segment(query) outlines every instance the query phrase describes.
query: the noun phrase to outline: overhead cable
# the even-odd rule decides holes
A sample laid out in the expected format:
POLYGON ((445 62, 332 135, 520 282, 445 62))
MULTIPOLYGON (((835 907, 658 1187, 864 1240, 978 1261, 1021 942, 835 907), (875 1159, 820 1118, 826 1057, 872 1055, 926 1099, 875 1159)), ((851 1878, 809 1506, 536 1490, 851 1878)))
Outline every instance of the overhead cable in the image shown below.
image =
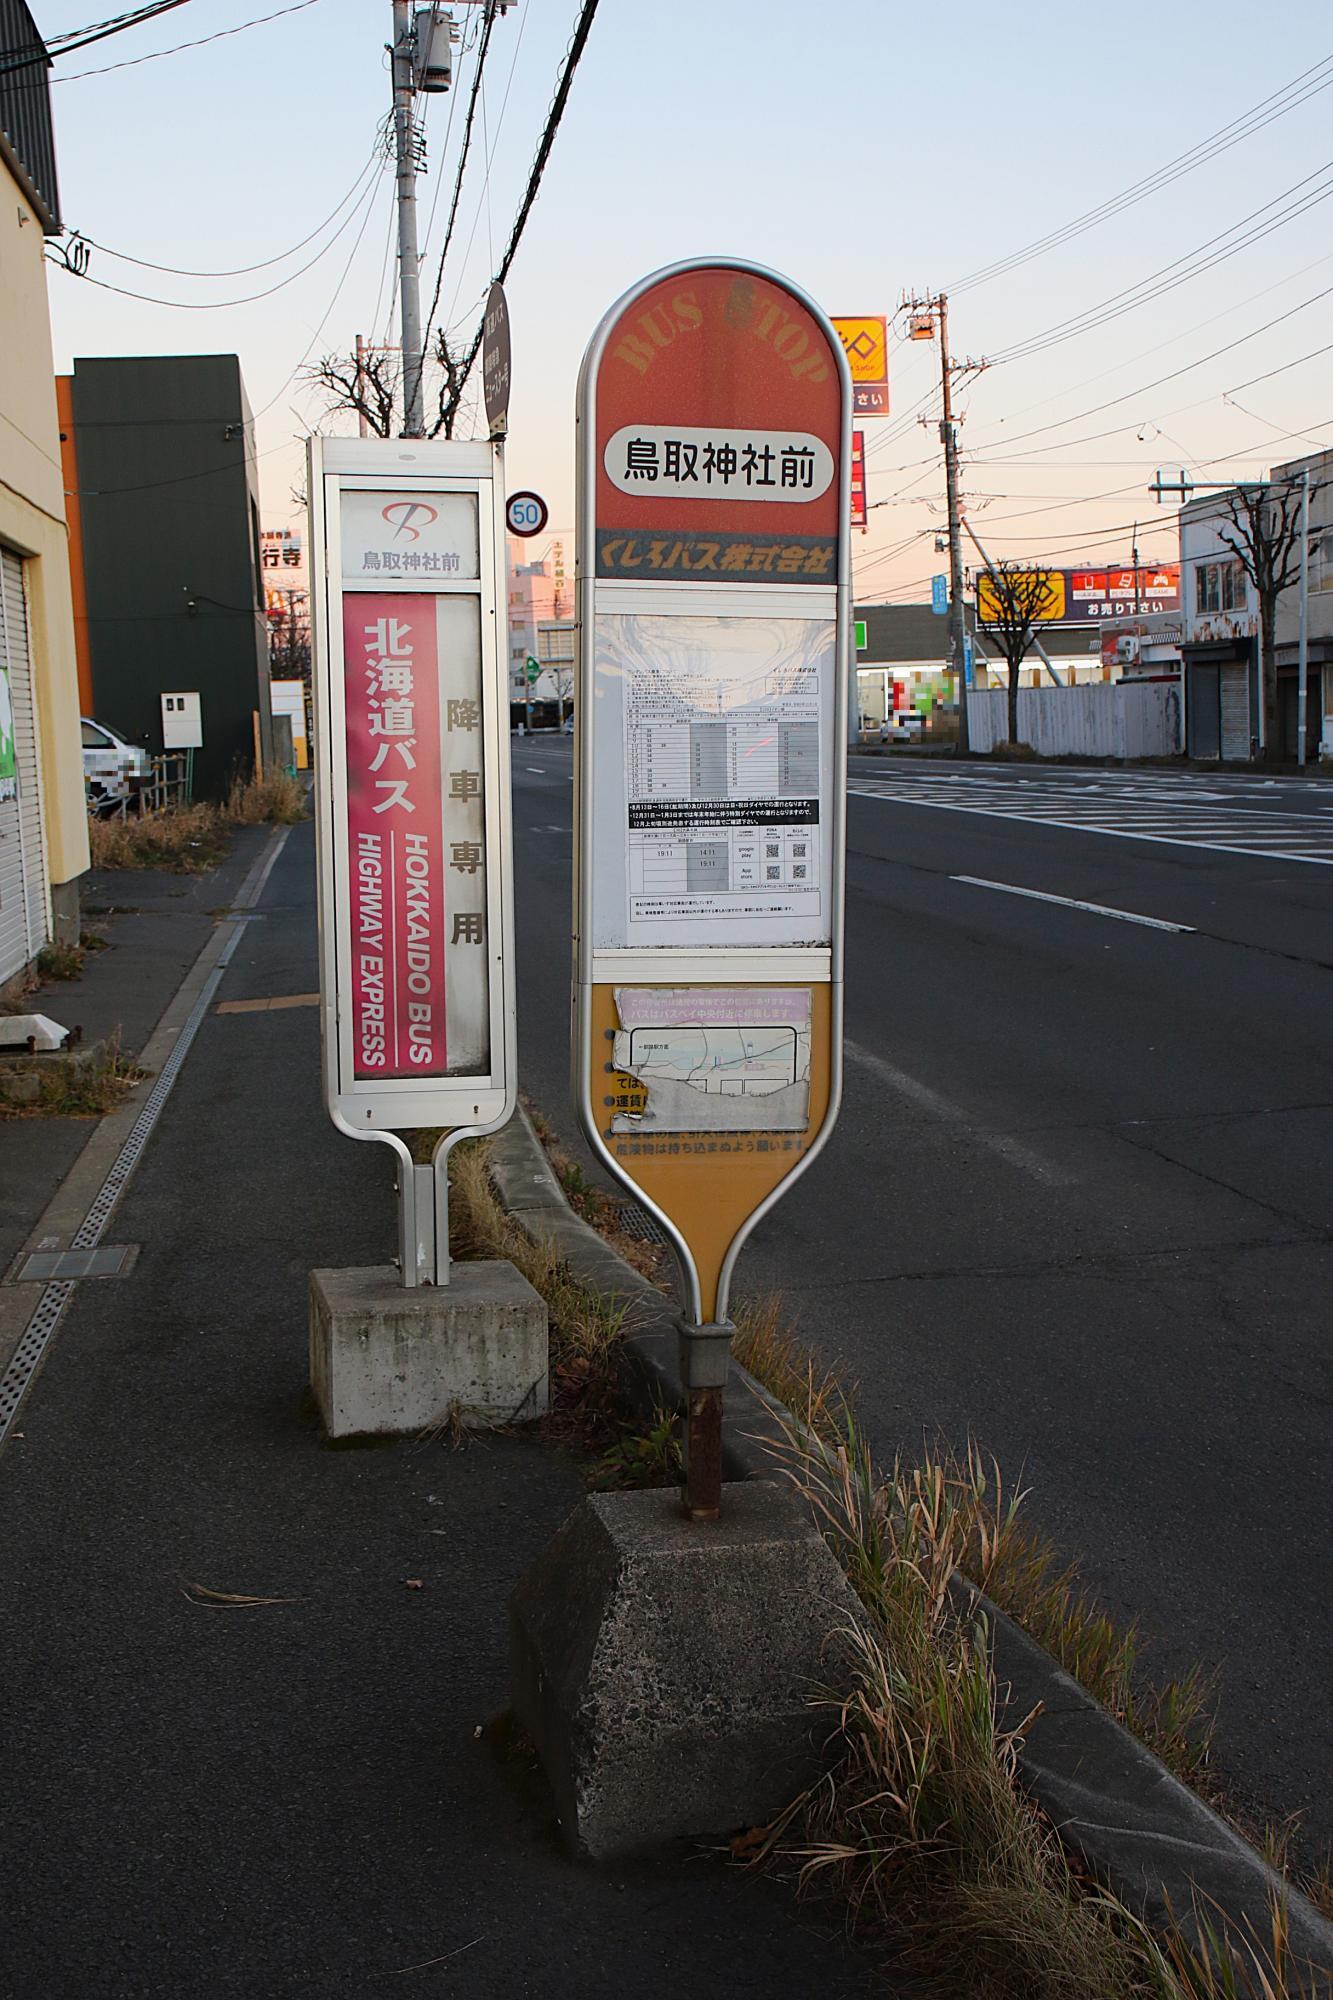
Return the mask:
POLYGON ((179 301, 145 294, 92 277, 86 272, 78 273, 60 259, 48 256, 47 261, 76 277, 79 281, 137 301, 177 310, 208 311, 231 309, 267 299, 297 280, 318 264, 348 228, 369 195, 373 201, 375 182, 348 211, 338 227, 314 255, 299 267, 263 290, 236 298, 213 301, 179 301))
POLYGON ((152 4, 92 26, 11 52, 0 65, 0 74, 52 61, 75 50, 147 22, 182 5, 187 4, 187 0, 152 0, 152 4))
POLYGON ((182 52, 195 49, 269 23, 317 4, 320 0, 293 0, 290 4, 275 11, 217 31, 207 36, 112 64, 52 77, 51 82, 58 84, 99 76, 164 58, 182 52))
POLYGON ((1044 254, 1153 195, 1298 106, 1333 83, 1333 56, 1327 56, 1229 123, 1108 200, 1017 251, 1008 254, 946 286, 949 293, 954 295, 986 282, 1044 254))
MULTIPOLYGON (((331 213, 304 237, 281 253, 252 265, 216 270, 171 266, 152 262, 116 250, 82 231, 78 232, 83 241, 113 260, 156 272, 190 278, 219 279, 251 274, 285 262, 316 239, 336 219, 362 188, 367 174, 382 154, 379 141, 364 164, 354 182, 331 213)), ((314 0, 302 0, 302 4, 314 4, 314 0)))
MULTIPOLYGON (((529 214, 535 203, 545 169, 567 104, 574 75, 587 42, 600 0, 584 0, 581 11, 530 171, 528 182, 495 280, 503 284, 515 258, 529 214)), ((463 364, 457 387, 459 400, 481 346, 485 319, 479 324, 463 364)))

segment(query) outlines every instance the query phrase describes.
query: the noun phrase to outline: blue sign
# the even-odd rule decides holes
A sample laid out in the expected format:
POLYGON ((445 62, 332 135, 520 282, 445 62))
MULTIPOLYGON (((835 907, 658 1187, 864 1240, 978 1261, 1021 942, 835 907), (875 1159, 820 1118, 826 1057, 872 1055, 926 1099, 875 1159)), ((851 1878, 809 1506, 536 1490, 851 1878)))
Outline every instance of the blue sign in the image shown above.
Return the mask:
POLYGON ((937 575, 932 578, 932 610, 934 614, 943 616, 948 614, 948 581, 945 575, 937 575))
POLYGON ((974 643, 972 637, 969 635, 964 637, 963 648, 963 675, 965 687, 970 688, 974 685, 974 643))

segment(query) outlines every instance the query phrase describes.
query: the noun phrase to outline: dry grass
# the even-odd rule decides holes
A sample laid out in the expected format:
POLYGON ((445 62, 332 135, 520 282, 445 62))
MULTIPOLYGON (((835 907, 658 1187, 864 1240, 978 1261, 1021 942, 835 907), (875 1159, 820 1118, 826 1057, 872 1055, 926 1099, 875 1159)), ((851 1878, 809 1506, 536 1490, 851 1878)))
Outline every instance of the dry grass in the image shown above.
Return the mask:
POLYGON ((90 815, 88 824, 92 866, 101 869, 133 869, 158 868, 187 873, 201 873, 217 865, 226 851, 229 828, 234 825, 293 824, 304 816, 305 788, 285 771, 245 780, 235 779, 222 807, 203 800, 118 819, 90 815))
POLYGON ((120 819, 102 819, 91 815, 88 824, 92 866, 97 869, 164 869, 182 873, 201 873, 215 866, 225 851, 226 835, 221 817, 215 805, 203 802, 120 819))
POLYGON ((295 825, 304 815, 305 789, 301 782, 284 769, 243 781, 239 777, 233 781, 223 808, 223 817, 231 823, 241 825, 266 823, 295 825))
POLYGON ((1309 1991, 1289 1965, 1285 1910, 1273 1904, 1270 1938, 1236 1937, 1207 1905, 1159 1938, 1110 1895, 1076 1876, 1053 1831, 1016 1785, 1021 1730, 1000 1729, 986 1627, 961 1616, 950 1584, 975 1555, 980 1522, 1015 1510, 983 1482, 975 1456, 966 1467, 930 1458, 880 1476, 849 1412, 836 1442, 793 1428, 783 1458, 784 1471, 806 1500, 856 1593, 861 1614, 843 1635, 843 1689, 821 1699, 834 1725, 829 1773, 765 1832, 757 1857, 777 1855, 796 1868, 803 1886, 838 1893, 863 1938, 947 1991, 986 1995, 988 2000, 1292 2000, 1309 1991))
POLYGON ((99 1117, 120 1107, 134 1087, 149 1074, 122 1056, 118 1042, 112 1039, 95 1062, 58 1055, 50 1056, 48 1065, 35 1070, 41 1092, 35 1104, 12 1104, 0 1098, 0 1119, 18 1119, 40 1117, 99 1117))
MULTIPOLYGON (((490 1180, 486 1141, 458 1144, 449 1155, 451 1254, 461 1259, 502 1258, 512 1262, 548 1303, 552 1412, 546 1429, 603 1449, 614 1436, 618 1382, 617 1351, 625 1329, 626 1306, 605 1298, 577 1280, 550 1242, 534 1243, 501 1207, 490 1180)), ((430 1157, 436 1134, 417 1134, 417 1156, 430 1157)))
MULTIPOLYGON (((938 1461, 953 1493, 956 1523, 964 1535, 958 1569, 1053 1655, 1065 1669, 1184 1781, 1198 1788, 1208 1780, 1212 1732, 1213 1681, 1198 1668, 1157 1683, 1144 1675, 1138 1631, 1118 1629, 1085 1588, 1078 1568, 1020 1516, 1024 1492, 1007 1488, 999 1466, 970 1445, 964 1463, 949 1456, 938 1461)), ((823 1441, 842 1434, 854 1392, 835 1370, 820 1365, 784 1318, 780 1298, 764 1297, 737 1310, 736 1359, 823 1441)))
POLYGON ((775 1294, 742 1302, 735 1310, 736 1331, 732 1343, 732 1356, 822 1440, 838 1435, 844 1410, 854 1399, 855 1385, 848 1384, 839 1369, 819 1363, 784 1317, 782 1302, 775 1294))

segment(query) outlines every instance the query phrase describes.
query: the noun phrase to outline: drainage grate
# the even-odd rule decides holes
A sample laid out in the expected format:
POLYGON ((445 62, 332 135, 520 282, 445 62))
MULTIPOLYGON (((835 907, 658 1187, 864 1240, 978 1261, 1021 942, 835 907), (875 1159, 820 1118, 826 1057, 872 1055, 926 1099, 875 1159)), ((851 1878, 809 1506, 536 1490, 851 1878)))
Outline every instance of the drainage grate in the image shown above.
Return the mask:
POLYGON ((36 1252, 29 1255, 17 1274, 17 1283, 111 1278, 123 1274, 137 1253, 137 1245, 109 1245, 95 1248, 54 1252, 36 1252))
POLYGON ((618 1199, 611 1204, 613 1226, 624 1234, 632 1238, 656 1244, 667 1244, 668 1238, 655 1218, 634 1199, 618 1199))
POLYGON ((72 1280, 48 1286, 30 1320, 0 1381, 0 1442, 2 1442, 21 1404, 29 1384, 74 1287, 72 1280))
MULTIPOLYGON (((71 1252, 94 1251, 117 1201, 151 1135, 185 1059, 210 1006, 249 917, 232 918, 235 927, 204 984, 143 1107, 72 1242, 71 1252)), ((66 1275, 48 1284, 0 1381, 0 1442, 2 1446, 75 1287, 76 1277, 66 1275)))

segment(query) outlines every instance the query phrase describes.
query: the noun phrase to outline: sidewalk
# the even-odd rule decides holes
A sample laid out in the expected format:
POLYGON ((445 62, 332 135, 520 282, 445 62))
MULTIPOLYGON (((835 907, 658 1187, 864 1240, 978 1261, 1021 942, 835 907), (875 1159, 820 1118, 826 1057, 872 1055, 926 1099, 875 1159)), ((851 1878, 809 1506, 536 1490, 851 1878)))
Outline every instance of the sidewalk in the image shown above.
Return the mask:
MULTIPOLYGON (((107 937, 108 948, 88 955, 78 981, 45 983, 26 1004, 66 1027, 82 1026, 85 1044, 119 1033, 123 1054, 137 1056, 187 970, 214 929, 218 913, 229 905, 268 834, 264 827, 237 828, 228 855, 215 870, 195 877, 158 871, 92 871, 82 879, 82 928, 107 937)), ((94 1129, 88 1119, 47 1117, 0 1122, 0 1273, 4 1274, 94 1129)))
MULTIPOLYGON (((305 1287, 310 1266, 384 1262, 394 1237, 392 1173, 386 1152, 338 1137, 320 1104, 316 1008, 220 1014, 211 1009, 107 1237, 143 1246, 129 1277, 80 1285, 0 1464, 0 1518, 4 1523, 0 1864, 6 1886, 2 2000, 103 2000, 103 1996, 367 1996, 396 1991, 488 1996, 867 1996, 887 1990, 818 1912, 773 1883, 700 1857, 599 1872, 566 1860, 537 1785, 476 1733, 508 1700, 505 1602, 515 1578, 577 1501, 583 1467, 555 1448, 516 1438, 345 1451, 324 1446, 306 1400, 305 1287), (191 1601, 186 1586, 292 1602, 227 1606, 191 1601)), ((311 992, 315 986, 312 827, 294 829, 223 979, 219 1001, 311 992)))

